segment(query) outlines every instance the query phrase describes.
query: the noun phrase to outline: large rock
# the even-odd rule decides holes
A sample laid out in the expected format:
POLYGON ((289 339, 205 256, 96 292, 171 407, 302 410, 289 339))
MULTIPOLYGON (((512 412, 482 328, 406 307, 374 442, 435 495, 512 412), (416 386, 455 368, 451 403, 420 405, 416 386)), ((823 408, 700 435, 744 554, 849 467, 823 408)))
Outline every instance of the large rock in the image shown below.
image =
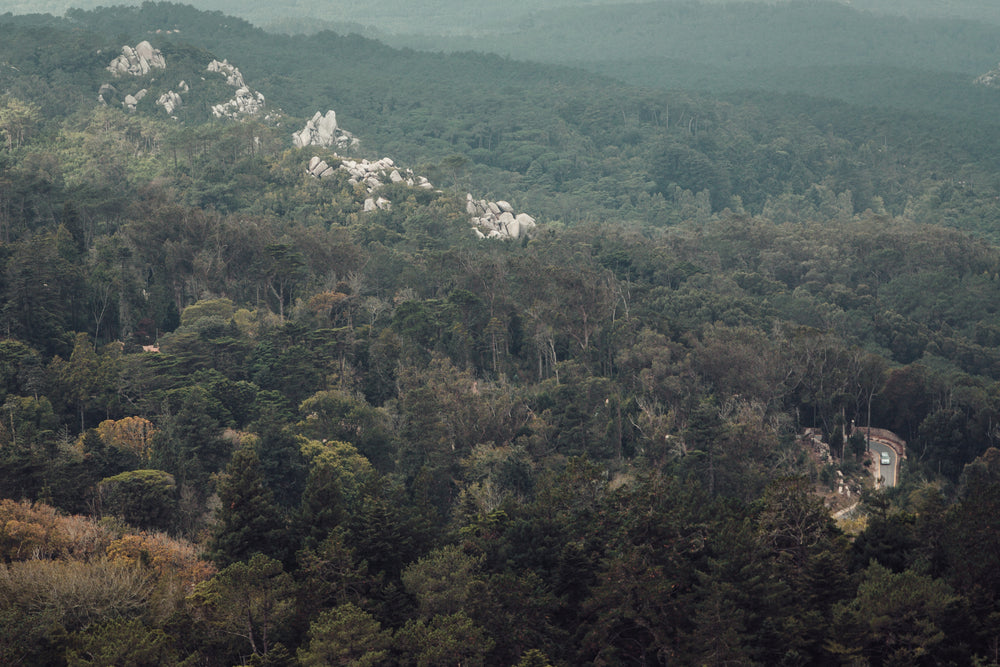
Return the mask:
POLYGON ((329 110, 326 115, 320 118, 316 122, 316 131, 318 140, 325 145, 332 145, 336 137, 337 126, 336 115, 333 110, 329 110))
POLYGON ((339 147, 356 146, 359 142, 352 134, 338 127, 335 111, 330 110, 324 115, 318 112, 308 121, 303 129, 292 134, 293 145, 298 148, 303 148, 308 146, 331 147, 335 146, 339 147))
POLYGON ((182 100, 180 95, 172 90, 162 95, 157 99, 157 105, 162 106, 168 115, 173 115, 174 112, 182 106, 182 100))
POLYGON ((124 76, 142 76, 147 74, 153 69, 166 69, 166 62, 159 49, 154 49, 148 41, 142 41, 134 48, 127 45, 122 47, 122 53, 110 63, 106 69, 111 72, 113 76, 119 77, 124 76))
POLYGON ((516 240, 520 237, 521 231, 519 223, 513 218, 503 224, 503 228, 509 238, 516 240))
POLYGON ((258 91, 252 91, 245 86, 236 90, 234 99, 222 104, 212 106, 213 114, 218 118, 227 117, 237 119, 241 117, 259 115, 265 107, 265 97, 258 91))
POLYGON ((237 89, 245 87, 245 83, 242 75, 238 68, 228 62, 225 58, 224 61, 212 60, 207 67, 207 71, 221 74, 226 77, 227 84, 237 89))
POLYGON ((134 112, 139 102, 147 95, 148 91, 145 89, 141 89, 134 94, 126 95, 123 101, 123 105, 128 111, 134 112))
POLYGON ((521 238, 528 234, 537 226, 534 218, 524 213, 514 214, 514 208, 510 203, 502 200, 494 202, 490 202, 486 200, 475 200, 470 193, 466 196, 466 210, 475 229, 479 230, 478 237, 485 233, 485 238, 502 239, 516 239, 521 238))
POLYGON ((515 219, 518 223, 522 230, 526 228, 529 229, 533 229, 537 226, 535 219, 531 216, 524 213, 520 213, 515 216, 515 219))
MULTIPOLYGON (((327 162, 323 160, 319 160, 316 164, 311 167, 309 171, 315 176, 318 176, 330 167, 327 162)), ((312 161, 309 163, 312 164, 312 161)))

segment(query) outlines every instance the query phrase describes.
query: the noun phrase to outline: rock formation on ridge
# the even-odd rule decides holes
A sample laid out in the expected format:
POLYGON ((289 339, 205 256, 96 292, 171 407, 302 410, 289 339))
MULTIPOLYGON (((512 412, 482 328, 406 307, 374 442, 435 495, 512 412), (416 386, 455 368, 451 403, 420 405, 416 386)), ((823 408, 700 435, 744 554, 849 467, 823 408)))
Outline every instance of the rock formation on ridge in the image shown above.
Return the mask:
POLYGON ((317 111, 301 131, 293 133, 292 137, 294 147, 301 148, 308 146, 331 147, 335 146, 340 148, 357 146, 360 142, 352 134, 338 127, 335 111, 329 109, 325 116, 317 111))

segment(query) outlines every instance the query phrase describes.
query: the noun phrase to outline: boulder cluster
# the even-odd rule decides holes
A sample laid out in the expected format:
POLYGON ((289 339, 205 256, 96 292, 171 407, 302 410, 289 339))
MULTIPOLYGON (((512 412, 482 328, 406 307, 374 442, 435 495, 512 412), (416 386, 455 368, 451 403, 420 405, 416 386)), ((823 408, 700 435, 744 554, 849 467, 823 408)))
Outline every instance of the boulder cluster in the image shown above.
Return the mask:
POLYGON ((975 84, 993 88, 1000 87, 1000 64, 998 67, 976 78, 974 82, 975 84))
MULTIPOLYGON (((170 90, 160 96, 157 100, 157 105, 163 107, 167 114, 171 115, 182 106, 182 99, 180 93, 170 90)), ((179 84, 178 88, 182 94, 189 91, 189 88, 183 79, 179 84)))
POLYGON ((207 67, 207 71, 222 74, 226 79, 227 84, 235 88, 241 88, 246 87, 242 74, 237 67, 229 63, 227 59, 220 61, 213 59, 207 67))
POLYGON ((159 49, 154 49, 148 41, 143 41, 134 47, 126 45, 122 47, 122 54, 113 60, 106 69, 111 72, 113 76, 120 77, 128 75, 135 76, 143 76, 147 74, 153 69, 166 69, 166 62, 159 49))
POLYGON ((239 69, 225 61, 213 60, 207 67, 207 71, 221 74, 226 77, 227 84, 236 88, 234 98, 224 103, 211 106, 213 114, 218 118, 226 118, 238 119, 242 117, 260 115, 265 105, 264 95, 258 91, 251 90, 245 83, 239 69))
MULTIPOLYGON (((148 41, 142 41, 134 47, 126 45, 122 47, 122 54, 112 60, 106 69, 116 78, 131 76, 135 77, 144 76, 154 69, 166 69, 166 61, 159 50, 154 48, 148 41)), ((134 113, 139 102, 148 94, 148 90, 144 88, 130 94, 126 94, 121 100, 122 107, 134 113)), ((109 100, 118 99, 119 90, 110 84, 103 84, 99 90, 98 95, 98 101, 102 104, 107 104, 109 100)))
POLYGON ((335 111, 329 109, 325 116, 318 112, 309 120, 301 131, 292 134, 293 145, 297 148, 303 148, 308 146, 331 147, 335 146, 339 148, 354 147, 359 144, 359 140, 350 133, 338 127, 335 111))
MULTIPOLYGON (((374 162, 363 159, 359 161, 338 157, 339 166, 334 167, 318 156, 313 156, 306 169, 307 174, 319 179, 329 178, 339 170, 347 171, 349 175, 348 183, 355 186, 363 185, 370 196, 365 199, 363 211, 390 210, 392 201, 378 195, 376 191, 387 183, 404 183, 410 187, 432 190, 434 186, 423 176, 415 176, 411 169, 400 170, 388 156, 374 162)), ((467 194, 466 209, 473 225, 473 232, 481 239, 487 238, 516 240, 529 234, 536 226, 535 218, 525 213, 514 213, 513 207, 506 201, 491 202, 486 200, 475 200, 472 195, 467 194)))
POLYGON ((406 169, 401 173, 390 158, 386 157, 373 162, 363 159, 359 161, 343 159, 339 168, 347 171, 350 175, 348 182, 353 185, 364 184, 369 194, 384 185, 386 181, 390 183, 404 183, 409 186, 424 189, 433 189, 433 185, 423 176, 415 176, 411 169, 406 169))
POLYGON ((132 112, 134 112, 139 102, 147 95, 148 91, 147 89, 142 89, 133 94, 125 95, 123 102, 123 106, 132 112))
POLYGON ((313 156, 307 168, 307 173, 317 178, 327 178, 331 176, 335 173, 336 169, 317 156, 313 156))
POLYGON ((518 239, 526 235, 537 226, 533 217, 525 213, 515 214, 512 206, 505 201, 490 202, 486 200, 475 200, 471 194, 467 194, 466 209, 471 218, 474 233, 480 238, 518 239))
MULTIPOLYGON (((364 184, 368 194, 372 194, 386 183, 404 183, 409 186, 424 189, 433 189, 433 185, 424 177, 414 175, 411 169, 406 169, 401 173, 390 158, 386 157, 375 161, 342 159, 340 165, 336 169, 317 156, 313 156, 307 168, 307 173, 319 179, 331 177, 338 169, 349 172, 348 182, 352 185, 364 184)), ((388 210, 392 203, 386 198, 373 196, 366 199, 364 205, 364 211, 388 210)))

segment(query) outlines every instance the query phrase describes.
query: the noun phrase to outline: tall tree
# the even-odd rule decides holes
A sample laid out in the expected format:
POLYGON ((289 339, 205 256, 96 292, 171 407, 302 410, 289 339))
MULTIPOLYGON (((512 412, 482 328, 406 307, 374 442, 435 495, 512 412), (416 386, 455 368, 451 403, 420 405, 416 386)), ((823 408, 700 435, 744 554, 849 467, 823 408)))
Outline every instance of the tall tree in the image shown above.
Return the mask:
POLYGON ((210 545, 213 560, 222 567, 240 561, 244 561, 259 553, 282 557, 286 555, 286 533, 284 524, 270 488, 266 484, 260 462, 256 452, 251 446, 242 446, 234 452, 226 471, 220 478, 217 490, 220 502, 217 512, 218 523, 210 545))

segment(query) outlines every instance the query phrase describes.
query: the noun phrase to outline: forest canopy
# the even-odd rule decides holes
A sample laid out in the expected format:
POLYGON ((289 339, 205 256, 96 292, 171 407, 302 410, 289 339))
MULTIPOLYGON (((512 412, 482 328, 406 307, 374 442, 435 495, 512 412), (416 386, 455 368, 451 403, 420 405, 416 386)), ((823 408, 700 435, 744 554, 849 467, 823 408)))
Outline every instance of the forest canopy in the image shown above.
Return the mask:
MULTIPOLYGON (((166 2, 0 19, 0 664, 410 665, 745 664, 990 664, 997 641, 1000 459, 1000 191, 995 93, 972 85, 940 107, 859 106, 790 89, 728 93, 635 87, 620 78, 482 53, 432 53, 395 48, 358 35, 274 35, 233 17, 166 2), (514 239, 477 238, 469 207, 479 200, 533 216, 538 226, 514 239), (864 426, 890 431, 903 442, 896 486, 876 489, 880 463, 868 450, 864 426), (208 63, 225 60, 264 101, 262 113, 225 117, 212 110, 236 90, 208 63), (359 144, 296 146, 291 134, 330 108, 359 144), (113 58, 147 40, 167 64, 126 79, 106 69, 113 58), (398 177, 376 187, 340 167, 388 156, 398 177), (169 111, 159 102, 170 91, 183 101, 169 111)), ((781 7, 737 7, 792 20, 781 7)))

